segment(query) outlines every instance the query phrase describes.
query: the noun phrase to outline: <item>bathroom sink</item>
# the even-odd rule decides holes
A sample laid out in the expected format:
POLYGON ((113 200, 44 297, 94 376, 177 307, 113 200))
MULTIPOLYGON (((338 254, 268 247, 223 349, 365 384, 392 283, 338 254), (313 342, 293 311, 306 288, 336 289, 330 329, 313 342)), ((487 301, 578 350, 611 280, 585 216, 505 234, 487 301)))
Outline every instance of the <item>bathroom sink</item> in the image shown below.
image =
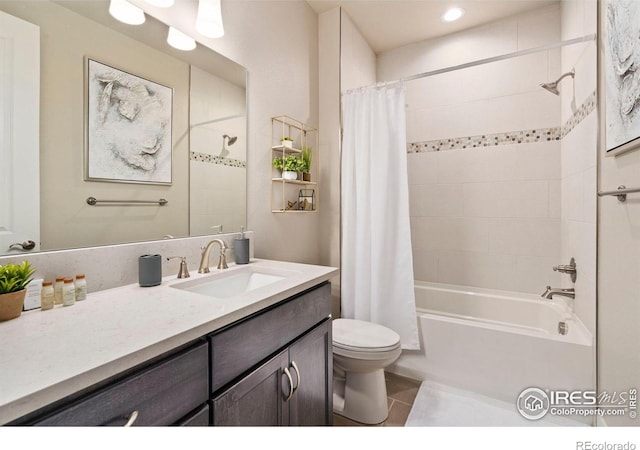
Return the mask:
POLYGON ((230 298, 280 281, 286 279, 286 274, 268 270, 247 267, 223 273, 217 273, 205 277, 171 285, 171 287, 215 298, 230 298))

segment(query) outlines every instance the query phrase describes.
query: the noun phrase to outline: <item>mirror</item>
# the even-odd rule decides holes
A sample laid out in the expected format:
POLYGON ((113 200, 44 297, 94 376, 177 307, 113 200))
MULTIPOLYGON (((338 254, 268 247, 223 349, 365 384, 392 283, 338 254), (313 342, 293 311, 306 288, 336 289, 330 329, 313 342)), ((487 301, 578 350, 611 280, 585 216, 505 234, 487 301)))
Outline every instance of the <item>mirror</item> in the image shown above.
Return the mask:
MULTIPOLYGON (((0 1, 0 11, 40 27, 40 144, 39 148, 40 192, 40 237, 34 240, 40 244, 34 251, 44 251, 237 231, 246 224, 246 149, 247 145, 246 96, 247 70, 234 62, 199 44, 194 51, 178 51, 165 43, 169 27, 147 14, 145 23, 137 26, 126 25, 115 20, 108 13, 109 2, 104 0, 48 1, 0 1), (172 90, 170 146, 160 147, 160 151, 171 152, 171 184, 157 184, 87 180, 85 172, 87 131, 88 63, 89 59, 172 90), (89 197, 104 200, 141 201, 167 199, 167 205, 121 204, 99 203, 93 207, 86 202, 89 197)), ((17 248, 11 251, 3 245, 0 254, 20 254, 17 248)), ((116 110, 126 109, 120 98, 116 110)), ((110 101, 113 108, 115 94, 111 94, 110 101)))

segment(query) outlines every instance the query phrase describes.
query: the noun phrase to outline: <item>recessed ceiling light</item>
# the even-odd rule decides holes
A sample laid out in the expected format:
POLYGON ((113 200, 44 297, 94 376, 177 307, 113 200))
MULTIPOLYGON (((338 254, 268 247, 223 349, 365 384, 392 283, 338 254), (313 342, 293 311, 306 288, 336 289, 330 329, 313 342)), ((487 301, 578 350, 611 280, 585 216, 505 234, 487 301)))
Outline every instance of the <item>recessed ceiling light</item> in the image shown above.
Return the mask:
POLYGON ((453 7, 448 10, 441 16, 441 20, 447 22, 451 22, 459 19, 465 14, 465 10, 461 8, 457 7, 453 7))

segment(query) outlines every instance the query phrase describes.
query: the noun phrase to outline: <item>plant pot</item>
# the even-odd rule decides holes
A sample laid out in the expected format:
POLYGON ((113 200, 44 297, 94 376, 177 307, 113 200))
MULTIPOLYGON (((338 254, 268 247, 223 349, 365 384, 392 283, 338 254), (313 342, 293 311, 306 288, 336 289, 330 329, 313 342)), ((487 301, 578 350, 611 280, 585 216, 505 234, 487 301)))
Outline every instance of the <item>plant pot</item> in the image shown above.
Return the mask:
POLYGON ((283 146, 286 148, 292 149, 293 147, 293 141, 288 140, 285 140, 281 141, 283 146))
POLYGON ((311 174, 309 173, 303 173, 303 178, 302 176, 303 181, 305 181, 310 182, 311 180, 311 174))
POLYGON ((19 291, 4 294, 0 294, 0 321, 4 321, 16 318, 20 316, 23 308, 24 301, 26 294, 26 288, 19 291))
POLYGON ((297 180, 298 177, 297 172, 293 171, 283 171, 282 175, 283 179, 288 180, 297 180))

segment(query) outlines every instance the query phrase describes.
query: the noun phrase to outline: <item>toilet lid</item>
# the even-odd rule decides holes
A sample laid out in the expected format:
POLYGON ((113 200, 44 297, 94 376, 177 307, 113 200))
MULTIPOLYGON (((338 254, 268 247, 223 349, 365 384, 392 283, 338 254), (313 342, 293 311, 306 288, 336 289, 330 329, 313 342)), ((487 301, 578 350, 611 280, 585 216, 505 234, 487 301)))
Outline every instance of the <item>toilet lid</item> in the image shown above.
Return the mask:
POLYGON ((334 346, 346 349, 357 349, 362 351, 373 350, 384 350, 397 348, 400 342, 400 336, 392 330, 384 326, 373 323, 351 319, 335 319, 332 324, 332 338, 334 346))

